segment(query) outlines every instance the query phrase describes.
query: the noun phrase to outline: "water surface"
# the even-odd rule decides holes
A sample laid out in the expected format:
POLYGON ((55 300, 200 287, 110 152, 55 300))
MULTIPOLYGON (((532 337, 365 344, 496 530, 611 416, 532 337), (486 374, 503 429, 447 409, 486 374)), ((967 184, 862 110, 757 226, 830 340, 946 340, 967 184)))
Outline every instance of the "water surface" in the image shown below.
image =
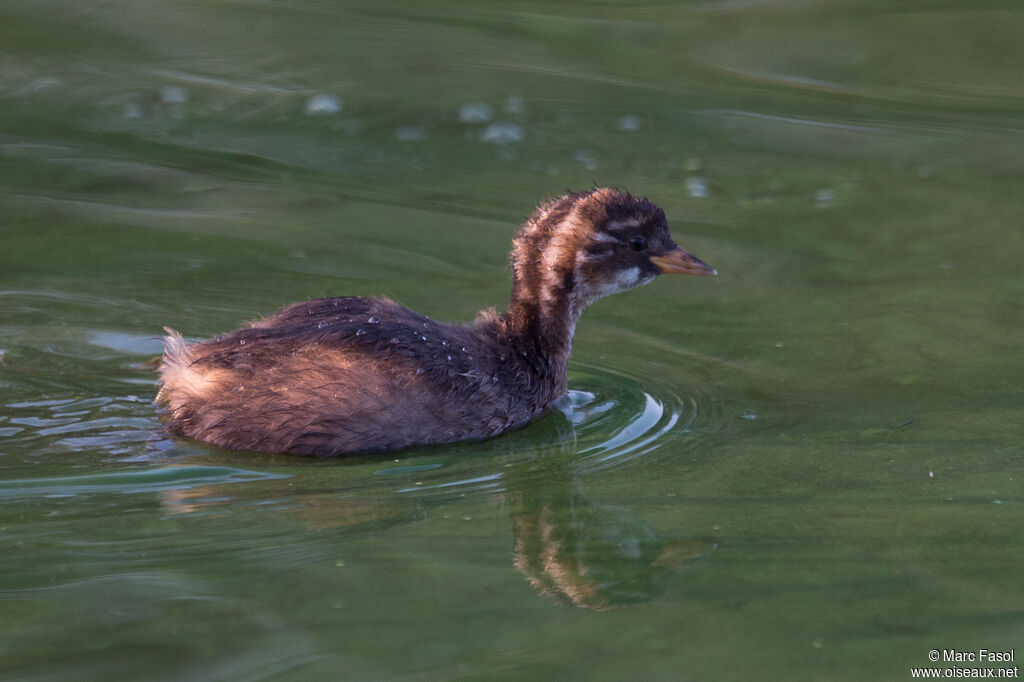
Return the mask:
POLYGON ((813 0, 659 4, 331 2, 271 3, 0 3, 0 677, 15 679, 769 679, 906 679, 932 649, 1020 649, 1024 639, 1022 492, 1024 180, 1024 11, 1014 2, 813 0), (439 320, 465 320, 508 299, 508 240, 540 199, 599 182, 645 194, 666 209, 677 241, 720 270, 717 279, 670 278, 599 302, 579 322, 568 394, 560 409, 522 430, 489 441, 330 461, 223 451, 167 436, 151 403, 162 325, 202 339, 299 299, 330 295, 386 295, 439 320))

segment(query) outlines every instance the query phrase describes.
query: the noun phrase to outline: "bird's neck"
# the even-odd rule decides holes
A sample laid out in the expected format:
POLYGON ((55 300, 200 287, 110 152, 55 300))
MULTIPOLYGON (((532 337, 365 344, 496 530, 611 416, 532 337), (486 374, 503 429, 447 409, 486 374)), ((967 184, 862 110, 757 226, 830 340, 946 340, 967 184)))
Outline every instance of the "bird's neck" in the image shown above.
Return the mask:
POLYGON ((536 388, 549 400, 554 400, 565 392, 567 385, 567 371, 575 327, 585 305, 575 291, 572 274, 562 275, 556 273, 531 279, 515 278, 508 310, 498 318, 503 340, 519 355, 536 378, 536 388))
POLYGON ((569 201, 555 202, 538 209, 516 236, 511 257, 513 276, 512 289, 508 310, 497 319, 500 340, 519 355, 538 401, 545 406, 562 395, 566 391, 568 363, 576 324, 586 303, 576 271, 581 224, 575 217, 575 196, 569 201))

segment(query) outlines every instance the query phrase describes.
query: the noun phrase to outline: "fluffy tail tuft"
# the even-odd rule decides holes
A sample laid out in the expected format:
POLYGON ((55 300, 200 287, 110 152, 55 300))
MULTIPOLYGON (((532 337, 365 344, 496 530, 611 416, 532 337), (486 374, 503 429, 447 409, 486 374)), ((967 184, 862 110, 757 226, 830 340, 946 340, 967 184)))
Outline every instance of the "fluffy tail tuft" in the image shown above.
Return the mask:
POLYGON ((172 411, 180 408, 188 390, 194 382, 193 372, 191 366, 195 359, 193 352, 181 334, 168 327, 163 327, 167 335, 164 340, 164 352, 159 365, 159 389, 155 402, 160 405, 170 407, 172 411))
POLYGON ((164 340, 164 352, 160 367, 161 379, 166 382, 167 374, 185 371, 194 361, 194 357, 187 343, 180 333, 168 327, 163 327, 167 335, 164 340))

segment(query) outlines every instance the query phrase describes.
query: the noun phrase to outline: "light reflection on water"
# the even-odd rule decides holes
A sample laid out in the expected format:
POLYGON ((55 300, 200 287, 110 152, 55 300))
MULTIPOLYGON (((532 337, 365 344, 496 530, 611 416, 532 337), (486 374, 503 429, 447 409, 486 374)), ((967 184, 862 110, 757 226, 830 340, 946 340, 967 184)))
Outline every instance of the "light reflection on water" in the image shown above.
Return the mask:
POLYGON ((284 475, 229 468, 194 465, 142 469, 96 474, 85 474, 76 476, 0 481, 0 500, 31 497, 57 498, 91 494, 120 493, 130 494, 158 492, 168 490, 186 490, 200 486, 280 478, 284 475))
MULTIPOLYGON (((569 391, 539 428, 536 424, 482 443, 447 446, 440 449, 479 451, 516 461, 539 452, 557 454, 573 461, 581 476, 633 464, 679 438, 692 437, 695 430, 713 433, 722 415, 715 405, 720 402, 694 381, 682 387, 669 387, 650 376, 638 376, 581 362, 573 364, 569 391)), ((10 447, 29 447, 35 452, 86 451, 111 463, 157 464, 177 460, 178 442, 161 428, 150 395, 129 395, 18 401, 7 403, 0 433, 10 447)), ((444 464, 429 463, 380 468, 372 472, 376 477, 415 473, 430 474, 431 484, 396 491, 428 493, 431 489, 487 490, 498 487, 501 474, 475 474, 466 479, 440 480, 444 464)), ((130 334, 92 331, 84 336, 115 353, 152 351, 159 341, 130 334)), ((133 381, 153 391, 153 365, 128 363, 128 368, 139 375, 133 381)), ((438 447, 375 456, 384 461, 397 454, 404 462, 430 456, 438 447)), ((69 479, 68 494, 102 491, 102 483, 85 485, 69 479)), ((25 478, 27 488, 38 488, 42 482, 25 478)), ((59 494, 62 483, 55 479, 51 487, 59 494)), ((213 454, 219 450, 195 444, 213 454)), ((19 483, 13 480, 8 487, 15 490, 19 483)), ((67 353, 63 350, 47 348, 51 352, 67 353)))

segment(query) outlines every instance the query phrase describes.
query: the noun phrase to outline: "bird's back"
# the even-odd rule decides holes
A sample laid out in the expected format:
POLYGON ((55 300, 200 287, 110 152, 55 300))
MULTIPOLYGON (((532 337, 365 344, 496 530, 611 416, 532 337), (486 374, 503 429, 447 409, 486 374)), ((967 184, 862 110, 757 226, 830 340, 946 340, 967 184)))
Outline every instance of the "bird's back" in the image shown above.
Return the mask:
POLYGON ((169 424, 174 431, 232 449, 328 455, 367 450, 392 450, 415 444, 442 443, 489 436, 526 422, 546 405, 537 404, 528 370, 502 345, 491 324, 444 325, 385 299, 346 297, 321 299, 291 305, 270 318, 210 341, 189 346, 180 335, 170 331, 160 372, 162 384, 159 401, 166 406, 169 424))

